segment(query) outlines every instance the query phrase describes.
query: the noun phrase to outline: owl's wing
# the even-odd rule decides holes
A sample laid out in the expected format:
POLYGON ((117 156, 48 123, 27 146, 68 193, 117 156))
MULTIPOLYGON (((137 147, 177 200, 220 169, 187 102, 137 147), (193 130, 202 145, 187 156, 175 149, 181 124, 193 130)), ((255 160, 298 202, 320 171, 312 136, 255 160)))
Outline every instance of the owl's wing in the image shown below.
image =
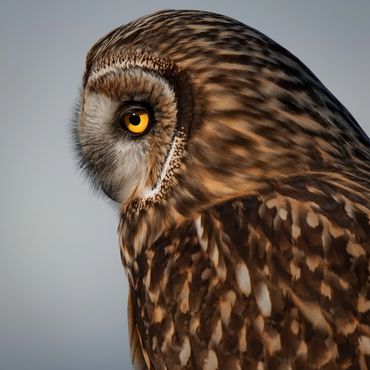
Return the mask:
POLYGON ((233 369, 263 368, 262 363, 272 369, 288 368, 317 369, 358 368, 362 370, 370 369, 370 286, 369 282, 370 228, 370 209, 358 198, 340 194, 328 194, 313 187, 306 195, 292 189, 284 193, 276 191, 262 196, 236 199, 215 207, 201 214, 195 221, 195 228, 198 241, 209 263, 202 262, 197 265, 196 258, 192 266, 190 290, 195 295, 188 300, 199 304, 199 323, 195 340, 199 344, 208 342, 207 347, 212 349, 218 358, 231 358, 227 366, 233 369))
MULTIPOLYGON (((361 197, 351 196, 351 189, 345 194, 338 194, 306 185, 301 186, 299 181, 294 187, 273 191, 253 197, 244 197, 232 200, 206 210, 181 225, 170 230, 149 247, 138 261, 138 286, 144 285, 145 289, 141 292, 141 319, 136 321, 141 333, 147 333, 145 340, 146 354, 159 369, 206 369, 211 370, 282 369, 370 369, 370 303, 369 266, 370 244, 370 210, 361 197)), ((141 342, 136 339, 133 354, 141 342)))
POLYGON ((131 322, 134 359, 137 353, 141 366, 145 355, 159 369, 263 370, 267 369, 288 370, 370 369, 370 286, 369 282, 370 218, 369 204, 361 197, 353 195, 351 189, 339 194, 298 182, 291 188, 281 188, 253 197, 241 197, 207 209, 182 224, 169 230, 144 252, 137 261, 137 275, 134 281, 137 285, 140 308, 137 321, 131 322), (145 344, 138 335, 138 331, 145 334, 145 344), (145 351, 136 350, 144 343, 145 351))

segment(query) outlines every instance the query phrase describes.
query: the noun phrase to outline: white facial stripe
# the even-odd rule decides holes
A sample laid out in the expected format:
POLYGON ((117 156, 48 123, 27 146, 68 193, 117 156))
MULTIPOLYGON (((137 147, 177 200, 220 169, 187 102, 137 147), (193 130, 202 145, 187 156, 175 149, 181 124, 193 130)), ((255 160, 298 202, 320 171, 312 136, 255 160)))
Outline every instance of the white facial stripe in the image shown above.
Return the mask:
POLYGON ((151 189, 148 188, 144 190, 144 191, 141 198, 146 199, 153 197, 159 193, 160 192, 163 181, 166 177, 175 153, 179 148, 180 144, 183 140, 176 136, 175 135, 174 139, 171 144, 170 149, 163 166, 155 187, 151 189))

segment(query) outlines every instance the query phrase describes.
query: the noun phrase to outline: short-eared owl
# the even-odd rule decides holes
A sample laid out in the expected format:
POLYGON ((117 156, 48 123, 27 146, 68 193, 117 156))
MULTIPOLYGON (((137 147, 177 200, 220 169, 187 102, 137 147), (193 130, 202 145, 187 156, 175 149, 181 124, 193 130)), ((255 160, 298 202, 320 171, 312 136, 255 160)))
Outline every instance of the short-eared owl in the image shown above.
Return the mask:
POLYGON ((130 286, 128 315, 132 355, 135 369, 200 369, 204 370, 279 369, 370 369, 370 286, 369 282, 370 224, 370 142, 353 117, 302 62, 263 34, 235 20, 208 12, 167 10, 144 17, 116 29, 97 42, 87 55, 76 134, 77 145, 82 165, 98 187, 120 205, 119 243, 123 262, 130 286))

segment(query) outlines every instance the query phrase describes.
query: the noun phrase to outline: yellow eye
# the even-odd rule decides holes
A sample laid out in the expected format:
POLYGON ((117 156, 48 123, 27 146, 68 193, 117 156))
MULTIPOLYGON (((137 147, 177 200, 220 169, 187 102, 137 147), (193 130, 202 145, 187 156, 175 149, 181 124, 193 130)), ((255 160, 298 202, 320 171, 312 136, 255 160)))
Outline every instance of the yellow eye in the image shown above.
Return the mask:
POLYGON ((126 127, 131 133, 136 134, 141 134, 145 132, 148 127, 150 122, 150 118, 149 113, 148 111, 142 108, 138 109, 135 109, 123 115, 123 121, 126 127))

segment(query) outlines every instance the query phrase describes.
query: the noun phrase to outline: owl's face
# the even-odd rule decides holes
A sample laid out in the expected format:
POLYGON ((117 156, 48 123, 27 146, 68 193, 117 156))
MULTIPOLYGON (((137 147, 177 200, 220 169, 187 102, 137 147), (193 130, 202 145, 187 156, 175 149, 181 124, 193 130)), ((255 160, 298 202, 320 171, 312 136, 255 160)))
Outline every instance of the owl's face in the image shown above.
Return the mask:
POLYGON ((97 42, 88 53, 81 97, 79 119, 76 128, 77 142, 83 165, 98 186, 111 198, 123 205, 135 199, 145 203, 166 199, 183 214, 193 205, 257 191, 261 185, 288 175, 309 171, 313 157, 316 162, 341 156, 332 139, 323 140, 319 137, 338 119, 327 110, 331 97, 316 78, 294 57, 267 37, 230 18, 200 11, 163 11, 140 19, 115 30, 97 42))
POLYGON ((77 132, 81 153, 86 164, 88 171, 93 174, 95 181, 109 197, 119 202, 125 202, 131 197, 148 197, 159 190, 170 169, 169 165, 177 154, 178 139, 184 135, 184 127, 180 128, 178 124, 179 110, 175 90, 177 86, 164 77, 158 65, 152 63, 153 69, 143 69, 138 59, 131 55, 123 63, 109 67, 101 68, 91 73, 82 94, 80 115, 77 132))

